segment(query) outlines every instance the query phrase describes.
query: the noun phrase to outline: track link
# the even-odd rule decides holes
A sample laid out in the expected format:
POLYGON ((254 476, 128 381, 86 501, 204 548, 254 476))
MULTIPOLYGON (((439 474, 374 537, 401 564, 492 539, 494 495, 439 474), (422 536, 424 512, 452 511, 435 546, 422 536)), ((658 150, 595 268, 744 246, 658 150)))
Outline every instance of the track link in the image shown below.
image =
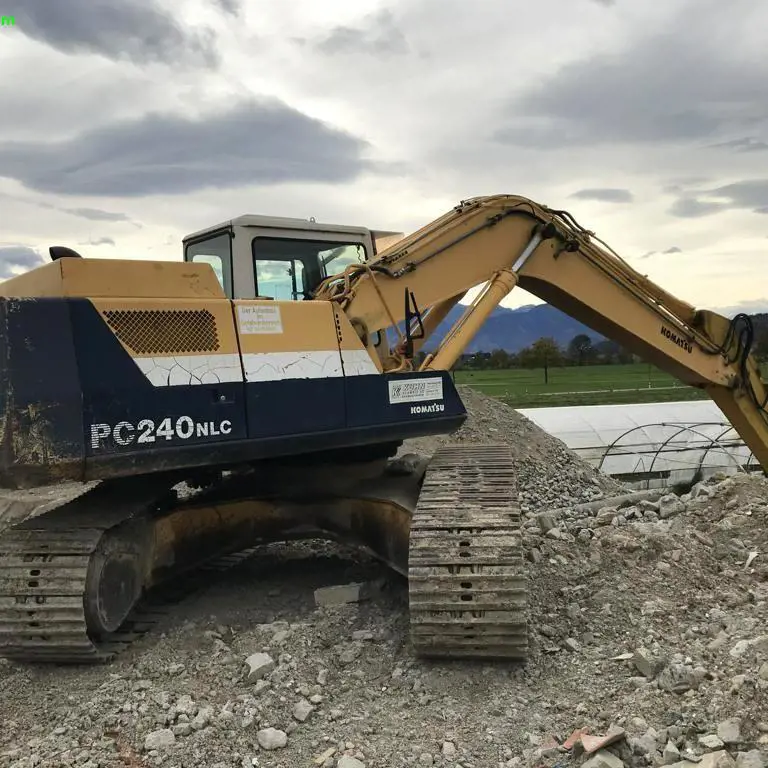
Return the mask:
POLYGON ((493 658, 525 661, 528 654, 527 622, 526 618, 528 590, 523 562, 519 507, 516 501, 514 465, 509 449, 503 446, 463 445, 441 448, 434 456, 425 475, 419 500, 411 522, 409 562, 409 590, 411 643, 419 656, 451 658, 493 658))

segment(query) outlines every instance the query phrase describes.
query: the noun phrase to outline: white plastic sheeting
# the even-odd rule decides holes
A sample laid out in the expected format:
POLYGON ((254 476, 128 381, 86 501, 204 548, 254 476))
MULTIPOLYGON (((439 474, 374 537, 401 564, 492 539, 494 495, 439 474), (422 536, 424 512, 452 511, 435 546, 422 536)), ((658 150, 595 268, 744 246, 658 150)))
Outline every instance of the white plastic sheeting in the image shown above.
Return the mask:
POLYGON ((624 405, 577 406, 518 409, 521 414, 564 443, 572 450, 595 467, 637 488, 650 488, 690 483, 718 472, 732 473, 759 468, 753 456, 717 405, 711 400, 624 405))

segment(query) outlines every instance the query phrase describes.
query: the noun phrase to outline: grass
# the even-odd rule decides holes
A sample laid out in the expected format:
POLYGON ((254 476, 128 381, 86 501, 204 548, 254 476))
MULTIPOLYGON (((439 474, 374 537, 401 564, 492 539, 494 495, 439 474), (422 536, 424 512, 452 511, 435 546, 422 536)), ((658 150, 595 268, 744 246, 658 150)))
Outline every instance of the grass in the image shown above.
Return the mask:
POLYGON ((706 393, 681 383, 673 377, 648 364, 636 364, 549 368, 548 384, 544 384, 544 369, 523 370, 519 369, 472 371, 455 371, 456 384, 468 385, 487 395, 498 398, 515 408, 660 402, 707 399, 706 393))

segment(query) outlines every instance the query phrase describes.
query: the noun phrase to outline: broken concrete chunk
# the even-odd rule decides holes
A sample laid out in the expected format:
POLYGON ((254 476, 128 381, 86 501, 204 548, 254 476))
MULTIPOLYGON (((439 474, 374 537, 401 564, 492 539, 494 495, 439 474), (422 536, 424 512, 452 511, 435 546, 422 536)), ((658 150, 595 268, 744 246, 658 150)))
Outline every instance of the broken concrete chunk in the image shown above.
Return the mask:
POLYGON ((664 668, 660 674, 658 680, 659 687, 667 691, 679 694, 698 687, 699 683, 699 679, 693 668, 688 665, 673 663, 664 668))
POLYGON ((700 736, 697 741, 705 748, 709 750, 718 750, 724 748, 724 742, 716 735, 710 734, 708 735, 700 736))
POLYGON ((736 768, 736 763, 726 750, 720 750, 720 751, 708 753, 703 756, 700 761, 684 760, 674 764, 669 768, 736 768))
POLYGON ((293 717, 300 722, 305 722, 309 716, 314 711, 314 707, 306 699, 302 698, 294 705, 293 712, 293 717))
POLYGON ((149 733, 146 737, 144 746, 146 751, 165 749, 171 746, 175 743, 176 739, 175 735, 171 729, 161 729, 149 733))
POLYGON ((327 607, 359 602, 371 598, 376 585, 370 582, 364 582, 360 583, 353 583, 319 588, 315 590, 314 595, 316 605, 322 607, 327 607))
POLYGON ((717 730, 717 735, 726 745, 738 743, 741 739, 741 720, 738 718, 731 718, 719 723, 717 730))
POLYGON ((349 756, 342 756, 339 760, 336 765, 337 768, 366 768, 365 764, 356 758, 349 756))
POLYGON ((456 747, 454 743, 450 741, 443 742, 441 751, 444 758, 449 759, 455 758, 457 751, 456 747))
POLYGON ((757 749, 754 749, 746 752, 738 752, 736 759, 736 764, 737 768, 766 768, 767 762, 761 750, 757 749))
POLYGON ((659 664, 647 649, 641 647, 636 649, 632 657, 632 663, 639 672, 647 678, 652 679, 656 674, 658 670, 659 664))
POLYGON ((246 663, 249 669, 248 679, 253 681, 261 679, 275 669, 276 664, 270 655, 262 652, 253 654, 246 659, 246 663))
POLYGON ((287 744, 287 734, 283 731, 271 727, 257 731, 257 741, 262 748, 269 751, 285 747, 287 744))
POLYGON ((583 764, 582 768, 624 768, 624 762, 618 757, 607 750, 603 750, 598 752, 591 758, 583 764))
POLYGON ((668 741, 663 751, 663 761, 664 765, 671 765, 680 761, 680 753, 676 745, 672 741, 668 741))

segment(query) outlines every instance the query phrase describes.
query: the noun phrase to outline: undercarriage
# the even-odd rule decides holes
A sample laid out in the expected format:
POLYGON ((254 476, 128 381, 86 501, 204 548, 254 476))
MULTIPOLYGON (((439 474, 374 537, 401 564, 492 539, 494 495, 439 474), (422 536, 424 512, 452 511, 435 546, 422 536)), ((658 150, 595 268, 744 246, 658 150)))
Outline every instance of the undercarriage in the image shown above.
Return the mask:
POLYGON ((265 463, 241 470, 210 474, 201 488, 191 489, 178 474, 160 474, 106 481, 57 507, 28 516, 0 534, 0 656, 23 662, 91 663, 111 660, 151 627, 153 599, 162 592, 191 590, 204 580, 205 569, 234 562, 258 545, 286 540, 323 538, 350 544, 378 558, 408 580, 411 640, 414 652, 425 657, 526 659, 528 649, 526 611, 527 597, 513 461, 507 447, 464 445, 442 448, 429 460, 414 455, 350 464, 265 463))

